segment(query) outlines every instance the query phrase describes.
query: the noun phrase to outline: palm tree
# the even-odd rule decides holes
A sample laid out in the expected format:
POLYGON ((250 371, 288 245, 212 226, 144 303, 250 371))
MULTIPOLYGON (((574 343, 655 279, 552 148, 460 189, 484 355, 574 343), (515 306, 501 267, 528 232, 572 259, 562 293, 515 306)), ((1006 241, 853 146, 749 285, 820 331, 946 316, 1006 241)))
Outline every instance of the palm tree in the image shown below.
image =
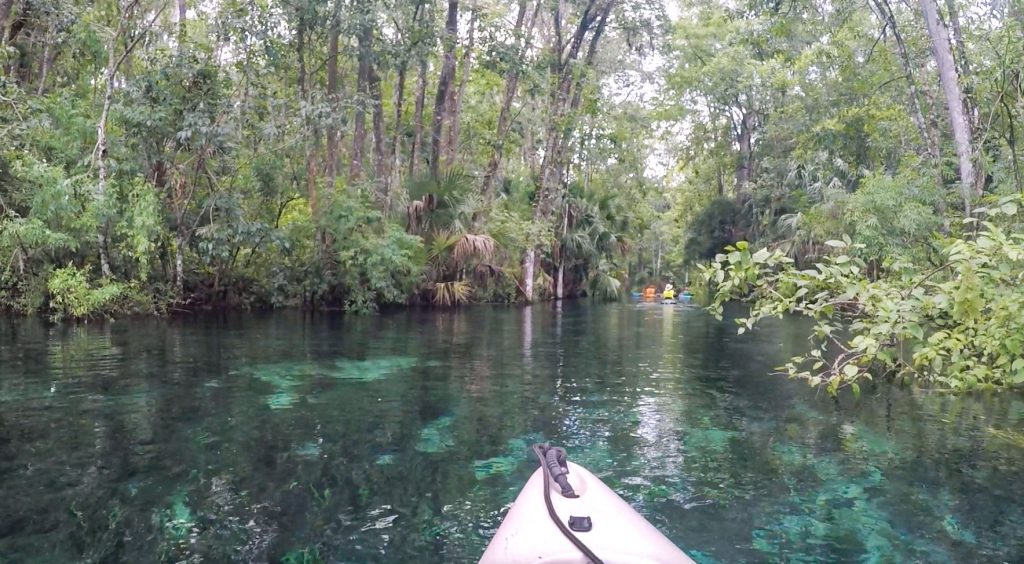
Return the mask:
POLYGON ((470 273, 493 273, 495 268, 490 264, 498 245, 489 234, 470 232, 474 212, 481 207, 472 177, 457 169, 451 169, 434 178, 425 178, 409 185, 410 200, 406 211, 408 232, 424 237, 427 253, 427 287, 433 304, 448 307, 468 303, 474 288, 467 278, 470 273))
POLYGON ((615 258, 625 256, 628 246, 621 234, 628 229, 627 214, 614 194, 599 194, 592 191, 579 194, 571 194, 566 197, 563 204, 562 229, 553 248, 552 260, 555 264, 554 292, 557 300, 565 296, 567 277, 570 288, 586 285, 589 295, 613 300, 618 298, 623 271, 615 265, 615 258))

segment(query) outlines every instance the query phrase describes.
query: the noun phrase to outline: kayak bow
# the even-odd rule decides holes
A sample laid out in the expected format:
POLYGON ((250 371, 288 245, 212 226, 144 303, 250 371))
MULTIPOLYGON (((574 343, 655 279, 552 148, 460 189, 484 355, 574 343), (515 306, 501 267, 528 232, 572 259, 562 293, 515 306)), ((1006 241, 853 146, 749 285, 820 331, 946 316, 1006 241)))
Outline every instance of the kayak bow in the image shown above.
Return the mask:
POLYGON ((536 444, 533 448, 541 464, 528 481, 511 507, 480 560, 480 564, 542 563, 547 564, 685 564, 694 562, 598 478, 582 467, 566 460, 564 449, 536 444))

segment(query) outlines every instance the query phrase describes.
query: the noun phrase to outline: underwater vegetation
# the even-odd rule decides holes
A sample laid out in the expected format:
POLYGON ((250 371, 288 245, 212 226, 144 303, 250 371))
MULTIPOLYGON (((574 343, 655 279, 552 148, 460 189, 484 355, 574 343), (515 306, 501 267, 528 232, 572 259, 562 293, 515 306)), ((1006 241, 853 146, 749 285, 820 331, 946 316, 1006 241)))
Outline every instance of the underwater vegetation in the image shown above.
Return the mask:
POLYGON ((444 415, 428 423, 421 431, 419 440, 415 447, 415 450, 426 453, 437 453, 442 452, 452 447, 455 443, 455 439, 452 427, 454 420, 454 415, 444 415))
POLYGON ((179 555, 187 552, 190 539, 196 532, 196 518, 189 506, 189 501, 185 491, 180 488, 171 498, 169 507, 160 511, 155 515, 154 520, 159 526, 165 542, 161 546, 161 557, 166 560, 173 555, 179 555))
POLYGON ((343 358, 330 362, 299 361, 259 364, 234 372, 249 375, 272 386, 272 391, 267 395, 266 404, 272 409, 283 409, 293 407, 301 398, 306 396, 299 388, 317 378, 327 379, 344 382, 374 382, 396 374, 408 371, 421 364, 417 357, 393 356, 359 360, 343 358))
POLYGON ((518 467, 528 461, 534 465, 538 463, 530 448, 533 445, 544 441, 539 434, 531 434, 521 437, 510 439, 501 455, 482 460, 477 460, 473 462, 474 475, 478 481, 494 476, 506 476, 510 474, 518 467))

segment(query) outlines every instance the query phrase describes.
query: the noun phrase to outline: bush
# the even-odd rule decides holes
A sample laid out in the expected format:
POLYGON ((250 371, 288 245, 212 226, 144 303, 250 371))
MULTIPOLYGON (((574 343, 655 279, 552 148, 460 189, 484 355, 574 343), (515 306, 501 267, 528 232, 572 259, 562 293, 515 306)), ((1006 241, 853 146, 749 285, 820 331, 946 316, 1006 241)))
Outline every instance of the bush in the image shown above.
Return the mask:
POLYGON ((1020 290, 1024 277, 1024 231, 1017 219, 1020 196, 1002 198, 993 208, 980 208, 975 212, 986 219, 968 218, 964 224, 978 228, 975 234, 962 238, 949 238, 942 243, 943 264, 933 269, 903 262, 887 265, 884 278, 869 280, 864 260, 849 255, 863 248, 848 238, 826 242, 836 254, 826 257, 811 270, 798 270, 780 250, 763 249, 752 254, 746 243, 739 243, 702 270, 703 280, 715 290, 711 310, 720 318, 724 301, 740 298, 754 302, 749 318, 738 320, 740 334, 753 328, 760 319, 796 313, 816 320, 810 354, 793 358, 783 369, 791 376, 802 378, 814 385, 824 385, 832 395, 846 385, 859 395, 858 382, 884 374, 910 378, 956 390, 1024 385, 1024 293, 1020 290))
POLYGON ((68 318, 78 319, 90 317, 101 314, 109 314, 119 309, 119 301, 129 296, 127 286, 118 283, 103 281, 96 287, 92 286, 84 269, 69 266, 64 268, 53 270, 47 282, 51 319, 58 320, 68 318))
POLYGON ((700 261, 712 258, 726 246, 742 238, 746 232, 745 221, 740 207, 732 198, 720 197, 709 203, 695 218, 689 229, 689 235, 685 243, 684 253, 687 261, 700 261))
POLYGON ((324 226, 333 239, 333 249, 337 257, 336 291, 341 294, 346 310, 360 312, 375 311, 379 305, 405 303, 414 290, 422 275, 424 262, 423 239, 408 234, 399 226, 385 220, 380 212, 376 211, 368 201, 357 199, 345 199, 333 202, 324 226))
POLYGON ((846 230, 855 242, 865 245, 857 254, 864 259, 879 261, 893 257, 922 261, 928 258, 927 250, 935 232, 942 228, 942 218, 935 214, 936 205, 939 195, 936 188, 927 178, 907 174, 896 177, 878 174, 866 177, 859 189, 848 197, 843 217, 846 230))

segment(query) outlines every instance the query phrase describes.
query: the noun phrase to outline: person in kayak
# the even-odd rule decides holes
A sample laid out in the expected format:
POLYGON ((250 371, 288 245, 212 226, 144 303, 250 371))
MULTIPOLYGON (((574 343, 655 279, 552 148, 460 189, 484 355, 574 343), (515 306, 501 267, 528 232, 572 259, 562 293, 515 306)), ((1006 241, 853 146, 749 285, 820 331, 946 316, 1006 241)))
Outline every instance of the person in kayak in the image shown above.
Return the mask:
POLYGON ((666 285, 662 294, 662 300, 671 300, 675 299, 676 293, 672 283, 671 282, 666 285))

